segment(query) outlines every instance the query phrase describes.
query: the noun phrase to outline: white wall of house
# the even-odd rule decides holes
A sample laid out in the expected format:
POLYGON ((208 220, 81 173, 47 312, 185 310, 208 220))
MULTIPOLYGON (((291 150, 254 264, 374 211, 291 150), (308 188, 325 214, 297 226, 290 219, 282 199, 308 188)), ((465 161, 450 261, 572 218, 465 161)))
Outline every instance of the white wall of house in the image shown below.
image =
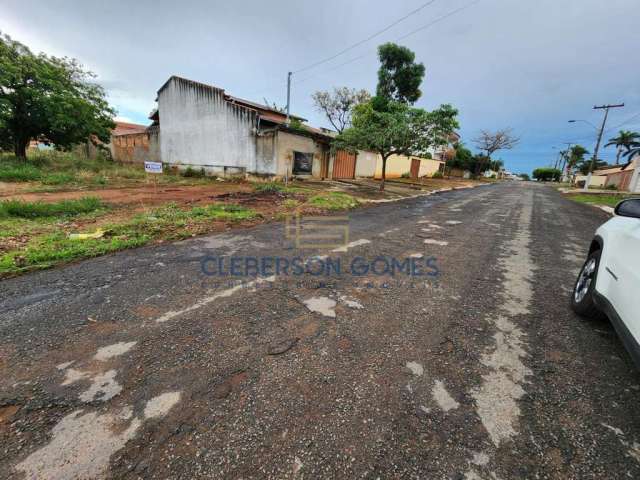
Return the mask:
POLYGON ((158 93, 158 106, 160 114, 160 148, 162 161, 169 164, 202 167, 212 173, 240 173, 244 171, 267 174, 276 174, 273 150, 268 148, 270 139, 262 142, 264 148, 258 148, 255 134, 256 112, 230 103, 224 99, 222 90, 173 77, 158 93))
POLYGON ((357 154, 355 174, 356 177, 374 177, 378 160, 379 154, 369 151, 359 150, 357 154))

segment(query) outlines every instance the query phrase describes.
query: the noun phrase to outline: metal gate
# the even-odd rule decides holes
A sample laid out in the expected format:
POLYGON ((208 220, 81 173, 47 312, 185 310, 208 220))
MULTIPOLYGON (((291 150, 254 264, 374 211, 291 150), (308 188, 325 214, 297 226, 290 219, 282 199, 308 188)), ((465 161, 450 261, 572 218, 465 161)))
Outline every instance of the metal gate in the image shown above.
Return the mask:
POLYGON ((355 178, 356 154, 348 152, 344 150, 337 150, 335 156, 333 168, 333 179, 351 179, 355 178))

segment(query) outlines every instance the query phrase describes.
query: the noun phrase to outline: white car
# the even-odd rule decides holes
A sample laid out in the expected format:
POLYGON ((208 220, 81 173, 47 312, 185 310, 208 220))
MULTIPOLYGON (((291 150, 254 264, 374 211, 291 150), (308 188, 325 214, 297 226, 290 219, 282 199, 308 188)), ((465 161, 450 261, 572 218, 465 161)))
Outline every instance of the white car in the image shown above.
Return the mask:
POLYGON ((615 208, 615 216, 598 228, 590 247, 588 257, 577 278, 571 301, 573 310, 581 316, 591 318, 606 315, 613 325, 620 338, 638 366, 640 366, 640 197, 622 201, 615 208))

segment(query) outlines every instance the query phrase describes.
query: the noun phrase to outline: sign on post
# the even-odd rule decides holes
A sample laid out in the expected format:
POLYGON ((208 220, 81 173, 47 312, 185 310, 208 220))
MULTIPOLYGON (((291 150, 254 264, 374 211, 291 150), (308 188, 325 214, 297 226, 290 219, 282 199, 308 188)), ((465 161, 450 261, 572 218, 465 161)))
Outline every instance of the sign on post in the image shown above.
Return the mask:
POLYGON ((162 163, 158 162, 150 162, 146 161, 144 162, 145 172, 148 173, 161 174, 163 170, 162 169, 162 163))

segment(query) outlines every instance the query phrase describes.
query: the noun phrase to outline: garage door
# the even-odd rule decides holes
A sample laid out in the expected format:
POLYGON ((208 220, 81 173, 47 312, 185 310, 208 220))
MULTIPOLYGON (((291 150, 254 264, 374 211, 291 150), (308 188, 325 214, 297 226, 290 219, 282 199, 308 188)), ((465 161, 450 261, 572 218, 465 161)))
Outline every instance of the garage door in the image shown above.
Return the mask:
POLYGON ((341 150, 337 150, 336 152, 333 169, 333 179, 351 179, 355 177, 356 158, 356 154, 341 150))

